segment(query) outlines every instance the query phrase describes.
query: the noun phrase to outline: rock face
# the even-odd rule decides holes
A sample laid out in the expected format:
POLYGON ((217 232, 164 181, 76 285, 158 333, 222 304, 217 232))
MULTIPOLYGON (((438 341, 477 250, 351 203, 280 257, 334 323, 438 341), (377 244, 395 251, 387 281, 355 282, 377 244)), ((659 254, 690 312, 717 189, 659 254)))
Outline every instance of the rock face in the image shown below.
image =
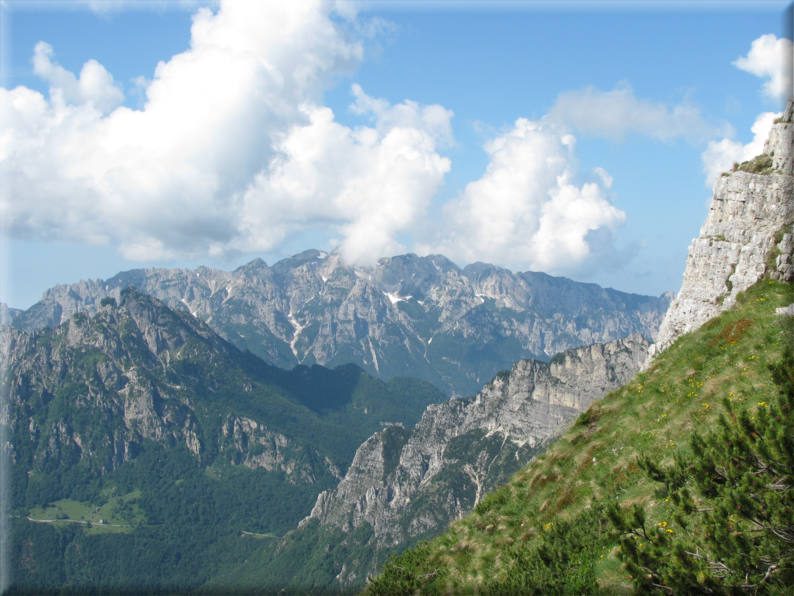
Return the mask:
POLYGON ((7 304, 0 302, 0 324, 5 325, 12 325, 15 318, 22 312, 18 309, 10 308, 7 304))
POLYGON ((20 331, 60 324, 77 311, 96 313, 103 297, 118 297, 120 290, 132 284, 174 308, 190 312, 239 348, 247 349, 274 365, 289 369, 297 364, 333 366, 351 361, 378 377, 411 376, 429 381, 452 396, 471 396, 493 375, 525 357, 546 360, 561 351, 597 342, 606 342, 638 332, 653 339, 672 296, 654 297, 635 295, 533 272, 516 273, 480 262, 461 269, 441 255, 422 257, 410 254, 381 260, 375 268, 363 269, 345 264, 339 255, 310 250, 270 266, 258 259, 232 272, 203 268, 192 270, 144 269, 121 273, 107 281, 97 280, 61 285, 46 291, 41 301, 26 311, 1 314, 20 331))
POLYGON ((735 303, 737 295, 765 276, 771 279, 788 282, 794 279, 792 228, 794 221, 794 164, 794 125, 792 121, 793 104, 790 100, 783 116, 773 127, 764 148, 764 154, 740 166, 736 171, 722 175, 715 183, 709 214, 699 236, 690 247, 682 287, 665 317, 649 359, 670 345, 680 336, 695 330, 712 318, 735 303))
MULTIPOLYGON (((347 473, 336 489, 321 493, 311 514, 301 525, 309 527, 315 519, 321 528, 335 528, 348 535, 364 524, 372 527, 367 549, 384 553, 440 532, 451 521, 471 511, 487 491, 504 482, 565 429, 567 423, 587 409, 591 401, 624 384, 637 372, 646 357, 650 343, 638 334, 623 339, 574 349, 557 356, 549 363, 528 360, 520 361, 508 372, 500 373, 474 397, 449 401, 428 407, 422 419, 412 431, 394 425, 374 435, 359 448, 347 473)), ((375 573, 381 557, 375 556, 364 569, 347 562, 337 578, 343 589, 363 580, 367 574, 375 573)))
MULTIPOLYGON (((238 351, 197 320, 176 313, 134 290, 125 290, 118 305, 115 299, 106 299, 93 319, 79 312, 58 327, 25 334, 8 327, 0 327, 0 366, 4 368, 9 389, 1 423, 9 425, 12 441, 9 445, 14 462, 32 456, 28 465, 31 478, 79 462, 96 474, 108 473, 135 457, 145 439, 170 447, 182 443, 198 458, 206 458, 220 449, 231 461, 291 474, 295 482, 312 482, 319 472, 310 465, 296 465, 303 450, 293 439, 249 418, 226 414, 219 436, 208 436, 196 410, 195 378, 177 372, 186 364, 194 365, 207 359, 225 361, 232 368, 238 351)), ((252 390, 250 379, 242 379, 242 385, 252 390)), ((212 372, 204 375, 212 387, 212 372)))
POLYGON ((445 397, 428 383, 398 380, 388 386, 351 365, 330 371, 318 366, 285 371, 239 351, 194 316, 168 308, 158 300, 128 287, 115 298, 101 299, 94 317, 78 312, 58 327, 26 332, 0 325, 0 364, 4 393, 0 422, 9 429, 9 443, 3 445, 20 471, 19 483, 48 483, 53 475, 78 465, 92 475, 103 475, 134 459, 148 440, 168 449, 184 445, 204 467, 219 461, 275 473, 287 483, 317 486, 317 490, 335 485, 352 460, 356 447, 385 421, 414 423, 426 405, 445 397))

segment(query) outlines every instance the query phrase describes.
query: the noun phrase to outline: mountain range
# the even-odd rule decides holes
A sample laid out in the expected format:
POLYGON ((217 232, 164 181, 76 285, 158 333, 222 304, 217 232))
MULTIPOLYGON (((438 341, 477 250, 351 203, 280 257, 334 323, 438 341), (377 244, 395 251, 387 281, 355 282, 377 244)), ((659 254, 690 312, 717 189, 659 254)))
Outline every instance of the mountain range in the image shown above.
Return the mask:
POLYGON ((374 376, 387 380, 399 375, 427 380, 452 397, 472 396, 499 371, 511 368, 516 361, 528 358, 544 361, 569 348, 612 341, 637 332, 652 341, 673 296, 670 292, 658 297, 642 296, 534 272, 517 273, 479 262, 462 269, 441 255, 422 257, 411 254, 381 259, 374 268, 362 268, 346 264, 339 254, 309 250, 269 266, 259 258, 231 272, 203 267, 196 269, 140 269, 121 273, 109 279, 84 281, 47 290, 40 301, 24 312, 0 304, 0 321, 23 331, 59 325, 76 312, 97 313, 104 297, 118 298, 120 290, 132 285, 175 309, 191 313, 240 349, 249 350, 270 364, 284 368, 316 364, 331 367, 352 362, 374 376))
MULTIPOLYGON (((146 269, 47 290, 40 302, 23 312, 0 305, 0 335, 2 462, 13 482, 0 484, 10 517, 11 593, 334 593, 366 590, 371 594, 632 592, 666 581, 716 584, 730 575, 693 571, 686 549, 712 557, 702 544, 666 552, 659 546, 703 524, 686 525, 680 516, 711 510, 704 503, 675 512, 680 486, 700 490, 689 472, 701 464, 678 446, 694 428, 712 437, 720 398, 730 413, 740 406, 743 426, 772 420, 764 413, 787 368, 774 363, 790 335, 792 263, 792 106, 790 102, 760 156, 718 179, 707 223, 690 249, 682 292, 652 299, 535 273, 517 273, 479 263, 461 269, 442 256, 399 255, 367 269, 346 265, 338 254, 309 251, 270 266, 258 259, 234 271, 146 269), (683 560, 672 575, 661 567, 683 560)), ((732 507, 721 521, 735 529, 743 508, 732 507)), ((790 427, 790 412, 777 409, 774 420, 790 427)), ((756 446, 769 439, 762 428, 753 436, 756 446)), ((711 531, 688 532, 693 541, 711 531)), ((716 459, 727 443, 717 441, 716 459)))
POLYGON ((0 365, 3 369, 5 452, 10 455, 15 587, 23 591, 119 589, 168 593, 198 589, 226 591, 250 575, 254 586, 357 590, 389 550, 441 532, 447 522, 470 511, 484 494, 539 453, 589 402, 625 381, 643 363, 649 344, 639 333, 623 340, 571 349, 546 362, 524 360, 498 376, 473 398, 451 400, 428 382, 403 376, 379 381, 354 364, 327 367, 299 365, 287 371, 225 341, 195 314, 172 308, 131 286, 98 300, 93 316, 79 310, 60 324, 27 331, 0 326, 0 365), (312 584, 296 583, 288 578, 306 578, 312 584), (146 548, 147 556, 125 554, 146 548), (268 565, 252 565, 265 556, 268 565), (294 544, 313 544, 307 551, 294 544), (92 553, 75 559, 74 552, 92 553))

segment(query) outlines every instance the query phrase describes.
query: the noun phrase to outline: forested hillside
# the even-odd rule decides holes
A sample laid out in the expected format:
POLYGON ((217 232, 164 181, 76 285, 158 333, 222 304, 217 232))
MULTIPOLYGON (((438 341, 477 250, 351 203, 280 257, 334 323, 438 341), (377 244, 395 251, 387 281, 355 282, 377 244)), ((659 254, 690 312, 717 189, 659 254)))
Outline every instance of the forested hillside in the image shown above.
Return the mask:
POLYGON ((106 297, 94 317, 79 312, 58 327, 23 334, 5 326, 0 332, 4 392, 8 397, 4 413, 11 480, 4 497, 12 515, 11 533, 12 593, 177 593, 196 588, 273 537, 293 529, 310 511, 320 491, 335 486, 348 467, 359 444, 387 423, 415 424, 428 404, 444 400, 444 395, 426 382, 398 377, 384 384, 352 364, 331 370, 318 366, 281 370, 233 347, 191 314, 171 310, 155 299, 128 287, 117 300, 106 297))

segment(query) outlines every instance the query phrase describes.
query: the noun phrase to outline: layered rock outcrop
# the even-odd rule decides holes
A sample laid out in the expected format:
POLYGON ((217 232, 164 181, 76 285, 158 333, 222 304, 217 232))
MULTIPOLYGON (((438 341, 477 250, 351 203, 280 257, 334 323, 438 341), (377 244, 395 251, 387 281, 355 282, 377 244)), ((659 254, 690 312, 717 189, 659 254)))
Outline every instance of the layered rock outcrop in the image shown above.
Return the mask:
POLYGON ((698 238, 694 239, 690 247, 682 286, 663 321, 648 360, 669 346, 680 336, 693 331, 735 303, 737 296, 765 276, 770 279, 787 282, 794 280, 792 228, 794 217, 794 127, 792 121, 794 103, 790 100, 783 116, 774 124, 764 148, 764 154, 721 176, 715 183, 709 213, 698 238))

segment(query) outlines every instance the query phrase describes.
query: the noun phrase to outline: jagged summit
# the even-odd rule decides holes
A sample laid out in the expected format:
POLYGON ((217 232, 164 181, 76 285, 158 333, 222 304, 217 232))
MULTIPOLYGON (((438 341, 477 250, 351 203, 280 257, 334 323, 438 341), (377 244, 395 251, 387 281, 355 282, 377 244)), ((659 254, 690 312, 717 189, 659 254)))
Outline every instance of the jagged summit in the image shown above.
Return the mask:
POLYGON ((773 126, 762 155, 721 176, 715 182, 709 213, 698 238, 690 245, 682 287, 664 319, 648 360, 669 346, 681 335, 694 331, 707 321, 734 304, 737 296, 765 276, 774 280, 788 282, 794 280, 794 266, 792 262, 792 225, 794 221, 794 125, 792 121, 794 102, 790 100, 783 115, 773 126))
POLYGON ((46 292, 40 302, 24 312, 0 309, 2 320, 23 331, 58 325, 75 312, 96 313, 104 297, 118 298, 121 290, 131 284, 173 308, 190 313, 240 349, 247 349, 276 366, 289 369, 298 364, 332 366, 353 362, 378 377, 415 376, 434 383, 449 395, 464 396, 475 394, 490 377, 525 357, 547 360, 562 351, 587 344, 610 341, 638 332, 652 340, 670 299, 635 295, 539 273, 517 273, 481 262, 462 269, 442 255, 419 256, 410 254, 381 259, 373 268, 348 265, 340 254, 308 250, 270 266, 259 258, 231 272, 203 267, 194 270, 153 268, 127 271, 110 278, 57 286, 46 292))

